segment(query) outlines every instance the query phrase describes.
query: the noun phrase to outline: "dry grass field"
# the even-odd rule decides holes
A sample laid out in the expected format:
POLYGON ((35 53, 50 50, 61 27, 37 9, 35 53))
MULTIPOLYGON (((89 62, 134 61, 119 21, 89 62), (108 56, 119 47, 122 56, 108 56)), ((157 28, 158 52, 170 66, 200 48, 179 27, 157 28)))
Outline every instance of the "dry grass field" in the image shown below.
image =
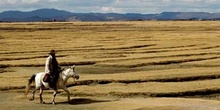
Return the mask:
MULTIPOLYGON (((25 23, 0 23, 0 103, 1 109, 25 109, 23 110, 34 109, 83 109, 105 109, 109 110, 113 109, 148 110, 207 110, 220 110, 220 43, 220 21, 142 21, 140 22, 78 22, 52 23, 37 23, 33 22, 25 23), (54 48, 57 52, 57 57, 58 61, 62 67, 76 65, 76 69, 81 78, 75 84, 71 78, 68 85, 71 92, 71 104, 66 104, 66 93, 62 91, 56 96, 58 104, 55 107, 49 104, 41 105, 38 98, 34 102, 30 102, 23 95, 24 88, 29 77, 33 74, 39 72, 44 71, 44 65, 48 52, 54 48)), ((43 94, 46 101, 49 103, 53 94, 48 90, 43 94)))

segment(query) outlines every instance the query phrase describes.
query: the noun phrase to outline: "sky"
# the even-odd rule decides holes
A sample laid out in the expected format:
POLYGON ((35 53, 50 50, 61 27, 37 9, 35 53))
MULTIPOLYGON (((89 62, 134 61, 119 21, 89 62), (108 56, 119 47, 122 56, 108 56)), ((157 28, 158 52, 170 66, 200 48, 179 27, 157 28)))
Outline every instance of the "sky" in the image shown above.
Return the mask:
POLYGON ((90 12, 99 13, 136 13, 149 14, 153 13, 170 12, 209 12, 213 13, 220 12, 220 0, 0 0, 0 12, 12 10, 26 11, 30 11, 43 8, 54 8, 56 9, 79 13, 86 13, 90 12))

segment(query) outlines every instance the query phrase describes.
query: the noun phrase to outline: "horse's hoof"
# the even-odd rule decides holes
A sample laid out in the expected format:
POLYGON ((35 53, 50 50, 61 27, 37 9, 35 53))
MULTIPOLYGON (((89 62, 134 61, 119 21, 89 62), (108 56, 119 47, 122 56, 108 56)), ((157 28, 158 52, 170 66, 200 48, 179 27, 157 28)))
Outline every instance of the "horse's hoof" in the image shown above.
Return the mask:
POLYGON ((42 101, 42 102, 39 103, 44 104, 46 103, 42 101))
POLYGON ((31 98, 33 99, 29 99, 29 101, 33 101, 35 99, 31 98))
POLYGON ((55 102, 52 102, 53 105, 56 105, 55 102))

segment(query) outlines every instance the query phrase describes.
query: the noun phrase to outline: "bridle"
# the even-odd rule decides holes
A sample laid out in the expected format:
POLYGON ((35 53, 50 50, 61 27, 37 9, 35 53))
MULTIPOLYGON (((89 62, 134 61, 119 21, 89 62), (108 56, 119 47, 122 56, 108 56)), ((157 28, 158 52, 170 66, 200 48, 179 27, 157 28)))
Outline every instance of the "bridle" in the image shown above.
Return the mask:
MULTIPOLYGON (((68 78, 73 77, 74 79, 74 81, 75 83, 75 79, 79 79, 77 78, 76 77, 73 73, 73 75, 67 75, 64 73, 63 72, 68 69, 73 69, 75 69, 71 67, 67 67, 65 68, 60 71, 61 75, 66 76, 68 78)), ((72 70, 74 71, 76 70, 72 70)))

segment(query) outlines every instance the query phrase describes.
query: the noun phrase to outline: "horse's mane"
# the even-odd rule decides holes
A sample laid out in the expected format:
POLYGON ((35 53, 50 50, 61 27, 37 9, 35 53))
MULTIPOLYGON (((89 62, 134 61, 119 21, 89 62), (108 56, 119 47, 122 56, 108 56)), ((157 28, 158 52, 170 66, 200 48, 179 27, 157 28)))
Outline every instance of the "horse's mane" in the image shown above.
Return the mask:
POLYGON ((70 66, 62 68, 61 67, 60 74, 71 67, 68 67, 70 66))

